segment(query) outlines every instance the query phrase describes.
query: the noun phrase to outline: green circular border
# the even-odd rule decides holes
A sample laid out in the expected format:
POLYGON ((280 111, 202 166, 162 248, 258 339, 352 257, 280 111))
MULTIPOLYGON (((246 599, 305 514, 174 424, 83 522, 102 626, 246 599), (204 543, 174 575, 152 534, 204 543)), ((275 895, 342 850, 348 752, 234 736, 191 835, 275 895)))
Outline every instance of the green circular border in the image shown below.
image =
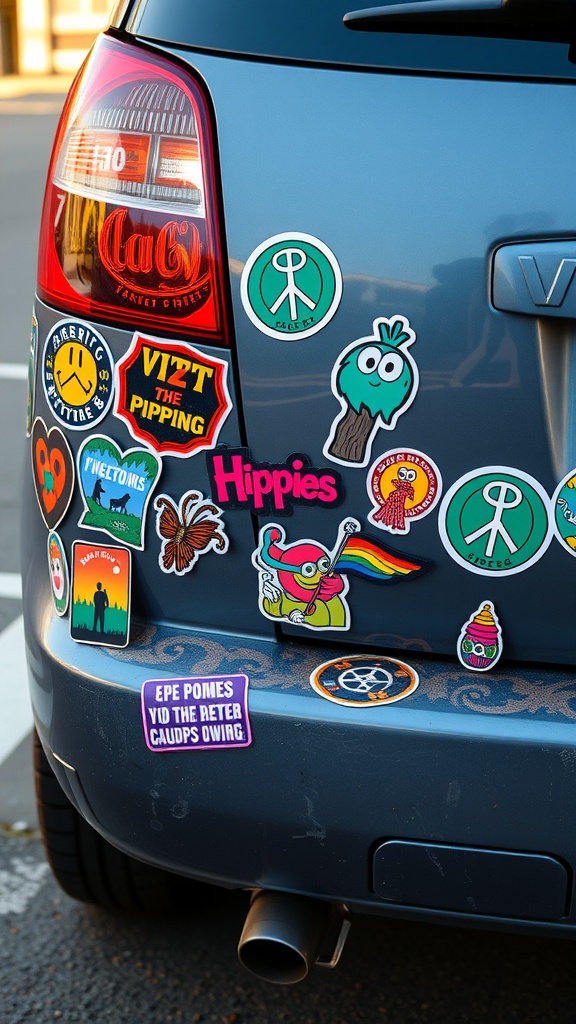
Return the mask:
MULTIPOLYGON (((550 544, 553 534, 552 514, 550 497, 539 482, 528 474, 510 467, 487 466, 463 475, 446 492, 439 511, 439 531, 442 542, 447 552, 457 564, 476 574, 493 578, 514 575, 529 568, 543 556, 550 544), (492 479, 499 479, 521 486, 522 493, 527 498, 526 487, 530 488, 540 503, 546 523, 546 527, 535 549, 521 564, 501 569, 487 569, 474 565, 465 558, 452 539, 449 530, 456 516, 459 524, 464 504, 474 491, 470 489, 462 501, 461 493, 468 484, 474 484, 477 491, 492 479), (459 508, 455 501, 460 495, 459 508)), ((535 518, 533 503, 529 501, 533 517, 535 518)), ((460 528, 451 532, 462 534, 460 528)))

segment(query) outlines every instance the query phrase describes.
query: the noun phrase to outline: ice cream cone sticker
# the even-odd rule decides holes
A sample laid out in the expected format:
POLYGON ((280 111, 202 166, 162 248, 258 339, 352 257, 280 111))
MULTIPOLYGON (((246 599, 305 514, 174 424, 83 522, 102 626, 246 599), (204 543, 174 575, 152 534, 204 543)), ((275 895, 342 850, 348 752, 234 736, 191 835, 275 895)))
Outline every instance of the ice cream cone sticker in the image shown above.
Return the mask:
POLYGON ((324 455, 339 464, 367 465, 370 459, 372 441, 379 427, 389 430, 394 429, 399 416, 407 410, 415 398, 419 380, 418 368, 408 348, 417 338, 405 316, 394 316, 389 319, 379 318, 373 322, 373 335, 356 340, 340 354, 332 371, 331 384, 333 392, 340 402, 341 412, 332 425, 330 435, 324 447, 324 455))
POLYGON ((471 670, 483 672, 487 671, 495 665, 502 653, 502 631, 492 602, 484 601, 463 627, 459 636, 457 653, 459 659, 463 666, 471 670))

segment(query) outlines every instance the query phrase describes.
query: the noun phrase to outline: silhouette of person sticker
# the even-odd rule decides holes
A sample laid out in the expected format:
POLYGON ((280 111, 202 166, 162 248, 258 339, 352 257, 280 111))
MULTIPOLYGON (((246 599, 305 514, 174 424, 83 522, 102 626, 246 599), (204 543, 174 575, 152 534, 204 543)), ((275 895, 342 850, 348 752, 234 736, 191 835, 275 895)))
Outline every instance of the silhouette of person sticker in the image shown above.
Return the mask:
POLYGON ((104 633, 104 623, 105 609, 109 606, 109 602, 106 590, 102 590, 102 582, 97 582, 96 586, 97 588, 93 596, 94 610, 94 622, 93 631, 96 632, 98 623, 100 623, 100 632, 104 633))

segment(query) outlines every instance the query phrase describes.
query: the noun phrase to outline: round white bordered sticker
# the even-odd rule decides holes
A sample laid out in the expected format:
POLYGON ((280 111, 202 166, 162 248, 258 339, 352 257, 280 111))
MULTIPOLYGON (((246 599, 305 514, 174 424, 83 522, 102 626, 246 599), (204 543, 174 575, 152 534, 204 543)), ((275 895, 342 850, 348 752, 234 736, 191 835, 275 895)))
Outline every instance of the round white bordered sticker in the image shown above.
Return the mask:
POLYGON ((313 236, 298 232, 286 232, 268 238, 255 249, 246 261, 241 278, 241 296, 245 311, 252 323, 263 333, 271 337, 286 341, 300 340, 311 336, 319 331, 332 319, 339 305, 342 293, 342 277, 339 265, 332 251, 321 241, 313 236))
POLYGON ((377 655, 351 655, 325 662, 313 670, 310 677, 311 686, 321 696, 336 703, 357 707, 375 707, 400 701, 415 691, 419 682, 418 674, 412 667, 395 658, 377 655))
POLYGON ((64 319, 55 324, 45 340, 42 363, 42 380, 47 401, 54 416, 61 424, 72 430, 84 430, 92 428, 104 418, 110 406, 113 394, 113 358, 107 343, 100 333, 83 321, 64 319))

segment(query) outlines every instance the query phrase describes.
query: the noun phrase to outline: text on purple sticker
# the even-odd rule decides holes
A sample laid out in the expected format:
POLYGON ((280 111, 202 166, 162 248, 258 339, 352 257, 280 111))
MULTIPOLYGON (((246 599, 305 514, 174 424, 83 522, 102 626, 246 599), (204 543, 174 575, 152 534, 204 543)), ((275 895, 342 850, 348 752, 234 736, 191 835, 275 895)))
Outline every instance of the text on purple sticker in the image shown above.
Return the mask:
POLYGON ((248 677, 242 673, 228 676, 192 677, 148 680, 142 686, 142 713, 146 743, 151 751, 168 751, 225 748, 248 746, 252 740, 247 703, 248 677))

